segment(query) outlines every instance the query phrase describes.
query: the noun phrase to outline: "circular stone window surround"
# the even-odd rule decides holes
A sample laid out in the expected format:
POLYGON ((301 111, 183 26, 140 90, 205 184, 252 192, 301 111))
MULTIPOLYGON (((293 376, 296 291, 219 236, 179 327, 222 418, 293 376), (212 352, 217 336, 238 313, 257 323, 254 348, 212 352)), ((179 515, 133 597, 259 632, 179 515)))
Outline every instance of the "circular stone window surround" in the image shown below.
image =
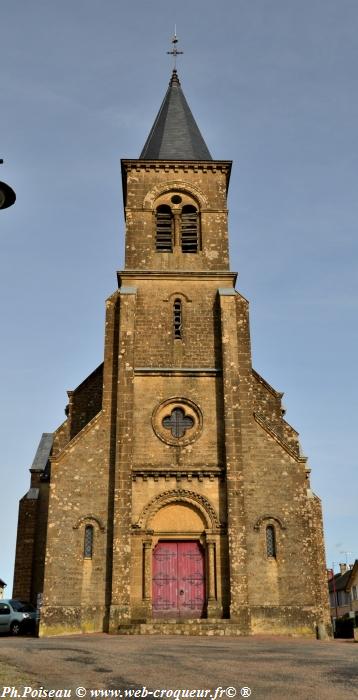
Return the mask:
POLYGON ((152 416, 152 426, 155 433, 160 440, 167 444, 177 446, 185 446, 197 440, 202 432, 203 420, 202 412, 198 405, 186 398, 180 397, 173 397, 166 400, 155 407, 152 416), (179 408, 184 412, 185 416, 189 416, 193 421, 193 426, 185 430, 185 434, 181 437, 174 437, 170 429, 163 427, 163 419, 170 415, 175 408, 179 408))

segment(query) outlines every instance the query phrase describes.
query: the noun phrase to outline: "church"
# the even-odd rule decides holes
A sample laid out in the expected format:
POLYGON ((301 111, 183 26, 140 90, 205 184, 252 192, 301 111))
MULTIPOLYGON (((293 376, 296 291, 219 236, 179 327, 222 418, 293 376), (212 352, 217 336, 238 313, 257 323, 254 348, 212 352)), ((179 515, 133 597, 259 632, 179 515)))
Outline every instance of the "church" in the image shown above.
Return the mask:
POLYGON ((40 636, 103 631, 115 634, 187 634, 200 635, 289 634, 325 637, 330 627, 320 501, 310 488, 308 461, 301 455, 297 431, 285 421, 281 394, 252 368, 248 301, 235 289, 236 275, 229 267, 227 198, 232 162, 213 159, 185 98, 175 67, 166 94, 139 158, 121 160, 125 221, 125 267, 117 273, 118 287, 106 302, 104 361, 69 394, 65 421, 52 433, 43 434, 32 465, 30 489, 20 501, 13 596, 41 605, 40 636))

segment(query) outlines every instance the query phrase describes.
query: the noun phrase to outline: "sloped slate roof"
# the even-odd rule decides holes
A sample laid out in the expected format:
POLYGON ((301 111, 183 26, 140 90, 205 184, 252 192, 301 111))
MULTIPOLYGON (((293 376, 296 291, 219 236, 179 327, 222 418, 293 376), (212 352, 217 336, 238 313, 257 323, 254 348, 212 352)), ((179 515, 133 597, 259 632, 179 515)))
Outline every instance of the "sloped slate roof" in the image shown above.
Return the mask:
POLYGON ((168 89, 147 140, 140 155, 140 159, 147 160, 157 159, 164 160, 213 160, 184 96, 176 70, 174 68, 168 89))
POLYGON ((53 442, 53 433, 43 433, 36 453, 33 462, 31 469, 38 470, 44 470, 47 464, 50 454, 53 442))
POLYGON ((343 574, 339 573, 335 574, 333 578, 329 580, 329 591, 331 592, 335 590, 337 591, 350 589, 349 588, 352 580, 358 568, 358 560, 355 560, 354 565, 350 568, 343 574))

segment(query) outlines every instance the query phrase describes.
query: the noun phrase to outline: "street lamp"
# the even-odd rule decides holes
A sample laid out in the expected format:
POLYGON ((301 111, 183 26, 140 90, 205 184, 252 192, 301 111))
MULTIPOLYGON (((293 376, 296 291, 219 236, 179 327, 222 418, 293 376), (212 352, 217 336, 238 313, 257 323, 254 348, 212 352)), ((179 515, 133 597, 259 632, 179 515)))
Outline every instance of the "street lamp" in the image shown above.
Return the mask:
MULTIPOLYGON (((9 207, 14 204, 16 199, 16 195, 13 189, 6 183, 0 181, 0 209, 4 209, 9 207)), ((3 159, 0 159, 0 164, 3 164, 3 159)))

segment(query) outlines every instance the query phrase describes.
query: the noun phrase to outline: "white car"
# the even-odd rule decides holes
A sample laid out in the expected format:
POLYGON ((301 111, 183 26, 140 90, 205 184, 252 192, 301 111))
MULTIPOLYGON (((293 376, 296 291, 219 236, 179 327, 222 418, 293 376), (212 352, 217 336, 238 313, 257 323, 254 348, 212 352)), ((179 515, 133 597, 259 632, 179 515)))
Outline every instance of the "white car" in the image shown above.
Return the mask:
POLYGON ((30 604, 26 602, 14 599, 0 599, 0 633, 10 633, 13 635, 18 635, 27 632, 34 632, 36 628, 36 622, 37 616, 36 609, 30 604))

